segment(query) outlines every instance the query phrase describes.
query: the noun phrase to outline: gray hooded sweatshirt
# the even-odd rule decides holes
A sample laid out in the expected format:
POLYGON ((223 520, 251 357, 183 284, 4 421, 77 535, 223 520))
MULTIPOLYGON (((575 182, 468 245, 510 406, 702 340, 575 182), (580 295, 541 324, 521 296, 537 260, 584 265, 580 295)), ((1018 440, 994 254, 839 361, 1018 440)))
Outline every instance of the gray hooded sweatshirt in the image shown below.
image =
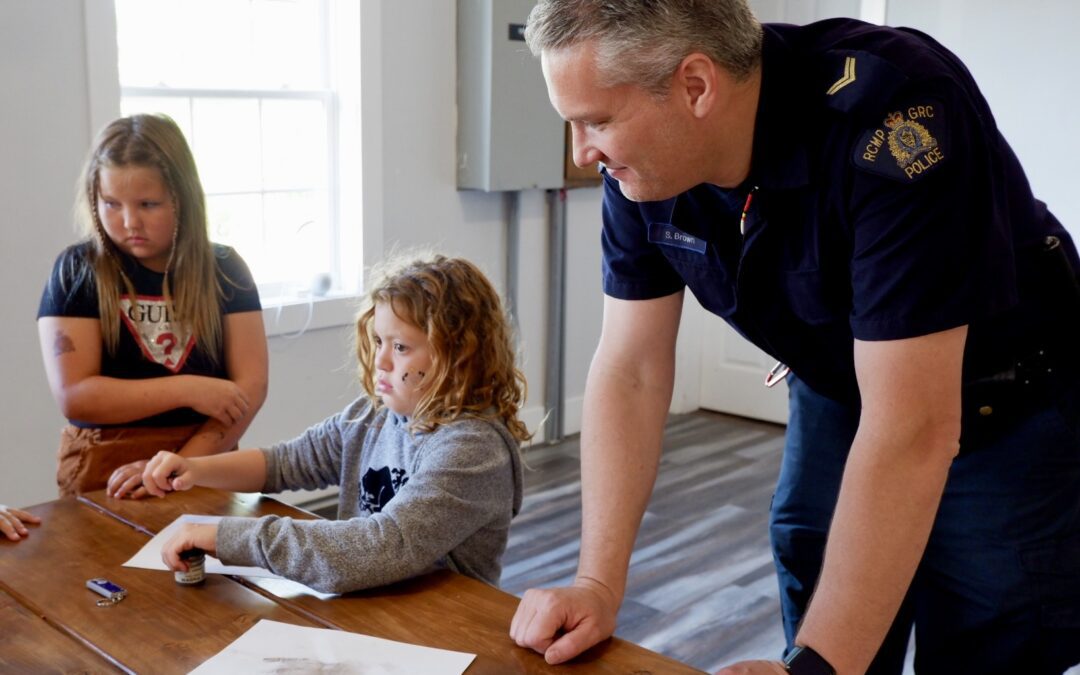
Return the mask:
POLYGON ((511 519, 521 509, 523 486, 520 446, 500 419, 462 419, 427 432, 409 432, 409 420, 384 408, 377 409, 363 396, 337 414, 312 427, 296 439, 263 450, 268 467, 263 492, 341 486, 337 520, 296 520, 286 517, 222 518, 216 538, 217 556, 225 564, 261 567, 325 593, 341 593, 384 585, 444 567, 497 586, 511 519))

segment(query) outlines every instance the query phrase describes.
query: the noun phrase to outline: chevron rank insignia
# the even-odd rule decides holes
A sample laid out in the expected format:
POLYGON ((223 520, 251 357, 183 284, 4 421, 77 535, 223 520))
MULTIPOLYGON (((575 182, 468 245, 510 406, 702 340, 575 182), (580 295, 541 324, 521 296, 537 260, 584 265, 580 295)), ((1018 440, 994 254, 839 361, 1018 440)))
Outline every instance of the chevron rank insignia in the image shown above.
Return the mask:
POLYGON ((830 96, 834 95, 846 86, 856 81, 856 57, 850 55, 845 57, 844 72, 842 76, 827 90, 826 94, 830 96))
POLYGON ((857 50, 835 50, 827 53, 827 57, 820 63, 814 77, 823 94, 826 105, 844 113, 875 116, 894 98, 896 91, 908 81, 906 75, 891 63, 874 54, 857 50))
POLYGON ((941 103, 933 100, 926 100, 919 103, 888 112, 879 125, 863 133, 853 149, 853 160, 856 166, 874 173, 906 182, 915 181, 934 171, 948 156, 945 144, 945 112, 941 103))

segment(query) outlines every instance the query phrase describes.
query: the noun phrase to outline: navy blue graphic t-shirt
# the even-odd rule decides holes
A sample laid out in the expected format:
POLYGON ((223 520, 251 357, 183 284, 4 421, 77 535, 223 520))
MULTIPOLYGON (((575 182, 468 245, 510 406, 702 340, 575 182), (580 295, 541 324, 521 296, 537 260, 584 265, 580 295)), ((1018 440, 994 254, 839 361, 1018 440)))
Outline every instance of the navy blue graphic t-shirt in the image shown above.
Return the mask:
MULTIPOLYGON (((164 275, 145 268, 132 259, 124 259, 124 271, 132 280, 136 293, 135 299, 123 292, 121 298, 120 337, 116 353, 111 355, 103 345, 101 357, 101 375, 124 379, 145 379, 180 374, 191 374, 223 378, 228 378, 223 358, 215 365, 188 327, 172 320, 162 291, 164 275)), ((83 242, 69 247, 58 257, 39 304, 38 318, 48 316, 100 318, 95 277, 81 272, 89 265, 90 243, 83 242)), ((224 295, 219 300, 221 315, 262 309, 258 292, 247 265, 231 247, 214 244, 218 279, 224 295)), ((189 408, 180 408, 122 426, 172 426, 200 423, 207 417, 189 408)), ((73 425, 83 427, 105 426, 70 420, 73 425)))

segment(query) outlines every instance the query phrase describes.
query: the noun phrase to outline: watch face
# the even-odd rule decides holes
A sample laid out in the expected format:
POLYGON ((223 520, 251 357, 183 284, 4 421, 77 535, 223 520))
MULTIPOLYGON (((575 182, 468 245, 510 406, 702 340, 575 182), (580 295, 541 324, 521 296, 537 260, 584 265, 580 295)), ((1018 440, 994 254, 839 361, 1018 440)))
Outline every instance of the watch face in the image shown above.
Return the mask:
POLYGON ((811 648, 797 645, 789 653, 783 662, 789 672, 793 675, 835 675, 835 670, 826 660, 811 648))

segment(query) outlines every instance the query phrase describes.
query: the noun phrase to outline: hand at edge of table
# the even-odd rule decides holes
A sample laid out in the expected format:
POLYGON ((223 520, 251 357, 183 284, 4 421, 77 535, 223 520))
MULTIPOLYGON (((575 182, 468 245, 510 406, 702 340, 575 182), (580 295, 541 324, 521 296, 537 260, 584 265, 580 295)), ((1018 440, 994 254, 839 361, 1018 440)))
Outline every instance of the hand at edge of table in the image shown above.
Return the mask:
POLYGON ((106 488, 106 492, 109 497, 120 499, 126 498, 139 499, 146 497, 148 493, 143 484, 143 472, 149 460, 139 460, 121 466, 114 470, 109 479, 106 488))
POLYGON ((543 654, 546 662, 553 665, 565 662, 612 635, 614 631, 619 601, 609 588, 596 580, 579 577, 572 586, 547 589, 530 589, 525 592, 511 623, 510 634, 517 644, 543 654))
POLYGON ((33 524, 38 524, 41 522, 40 518, 20 509, 10 507, 0 504, 0 532, 8 539, 12 541, 19 541, 29 536, 29 530, 26 526, 26 523, 33 524))

